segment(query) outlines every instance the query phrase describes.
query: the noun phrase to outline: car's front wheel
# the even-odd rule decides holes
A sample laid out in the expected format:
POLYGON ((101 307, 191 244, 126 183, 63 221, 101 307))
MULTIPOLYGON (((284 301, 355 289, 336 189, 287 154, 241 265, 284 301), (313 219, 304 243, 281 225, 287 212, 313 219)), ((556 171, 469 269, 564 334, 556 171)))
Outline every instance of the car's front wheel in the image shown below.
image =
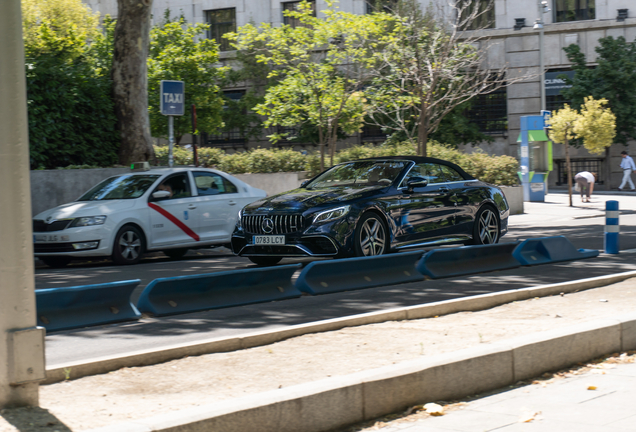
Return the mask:
POLYGON ((500 236, 500 231, 499 220, 493 208, 489 206, 483 206, 478 212, 476 216, 473 228, 473 238, 470 244, 477 245, 493 244, 498 243, 500 236))
POLYGON ((355 236, 355 243, 354 247, 356 256, 374 256, 381 255, 387 252, 388 248, 388 232, 384 223, 378 215, 374 213, 366 213, 361 218, 356 229, 355 236))
POLYGON ((61 268, 65 267, 71 262, 71 258, 69 257, 40 257, 38 258, 48 266, 52 268, 61 268))
POLYGON ((250 261, 251 261, 259 266, 272 266, 276 264, 282 260, 282 257, 264 257, 257 256, 253 257, 248 257, 250 261))
POLYGON ((128 225, 121 228, 115 237, 113 248, 112 259, 116 264, 125 265, 135 264, 140 261, 144 252, 144 244, 143 235, 137 227, 130 225, 128 225))

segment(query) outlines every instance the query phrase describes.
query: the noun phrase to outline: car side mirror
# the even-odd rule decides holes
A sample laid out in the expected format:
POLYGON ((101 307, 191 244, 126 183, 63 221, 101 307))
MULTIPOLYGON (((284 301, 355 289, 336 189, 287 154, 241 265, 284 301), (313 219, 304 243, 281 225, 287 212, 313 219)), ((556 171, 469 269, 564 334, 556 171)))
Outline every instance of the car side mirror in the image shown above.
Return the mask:
POLYGON ((160 190, 153 193, 152 192, 152 197, 155 199, 162 199, 170 197, 170 192, 165 190, 160 190))
POLYGON ((425 187, 428 185, 428 181, 426 178, 420 177, 412 177, 408 179, 406 184, 407 188, 407 192, 412 193, 414 189, 414 188, 425 187))
POLYGON ((309 184, 310 180, 306 180, 302 182, 300 186, 300 188, 304 188, 308 185, 306 184, 309 184))

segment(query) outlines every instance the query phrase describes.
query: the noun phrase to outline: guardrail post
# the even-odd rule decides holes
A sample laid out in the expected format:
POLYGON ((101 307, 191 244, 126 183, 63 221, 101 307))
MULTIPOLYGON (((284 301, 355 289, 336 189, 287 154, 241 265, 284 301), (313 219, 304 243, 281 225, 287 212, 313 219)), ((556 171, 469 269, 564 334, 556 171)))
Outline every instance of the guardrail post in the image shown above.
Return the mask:
POLYGON ((619 254, 619 202, 612 200, 610 201, 606 201, 606 220, 604 238, 604 249, 607 254, 619 254))

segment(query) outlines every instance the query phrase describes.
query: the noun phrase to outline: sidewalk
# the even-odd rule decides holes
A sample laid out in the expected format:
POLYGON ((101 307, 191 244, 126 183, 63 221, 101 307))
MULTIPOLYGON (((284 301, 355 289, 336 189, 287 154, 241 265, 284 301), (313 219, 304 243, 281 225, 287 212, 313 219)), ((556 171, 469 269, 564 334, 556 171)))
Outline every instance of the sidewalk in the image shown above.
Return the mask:
POLYGON ((491 395, 452 405, 443 416, 430 416, 424 411, 385 423, 378 422, 369 428, 350 428, 346 431, 419 432, 478 432, 485 431, 512 432, 516 431, 575 432, 609 432, 636 431, 636 355, 627 356, 623 355, 598 364, 590 364, 581 369, 536 380, 531 384, 508 390, 504 389, 491 395))

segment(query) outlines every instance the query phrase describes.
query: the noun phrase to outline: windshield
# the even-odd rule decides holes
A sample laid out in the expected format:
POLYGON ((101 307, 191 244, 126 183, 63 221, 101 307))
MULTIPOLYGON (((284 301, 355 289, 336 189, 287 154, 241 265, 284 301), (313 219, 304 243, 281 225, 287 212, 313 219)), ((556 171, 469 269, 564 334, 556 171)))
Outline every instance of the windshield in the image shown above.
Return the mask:
POLYGON ((146 191, 161 175, 134 175, 130 174, 108 178, 97 185, 84 194, 78 201, 116 200, 117 199, 134 199, 143 195, 146 191))
POLYGON ((406 163, 405 161, 358 161, 338 165, 325 172, 311 182, 306 187, 307 189, 331 187, 336 186, 355 187, 378 186, 389 186, 395 181, 404 168, 406 163))

